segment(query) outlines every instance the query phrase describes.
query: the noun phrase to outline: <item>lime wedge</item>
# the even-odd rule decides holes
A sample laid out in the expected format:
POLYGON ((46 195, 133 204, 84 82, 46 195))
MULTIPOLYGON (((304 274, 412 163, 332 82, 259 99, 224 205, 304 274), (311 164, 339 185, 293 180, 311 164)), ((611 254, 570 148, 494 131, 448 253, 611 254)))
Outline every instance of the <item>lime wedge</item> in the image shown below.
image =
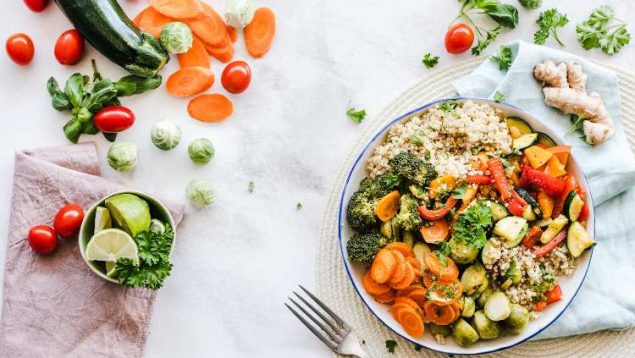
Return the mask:
POLYGON ((134 237, 141 232, 149 229, 151 219, 149 206, 146 201, 133 194, 124 193, 112 196, 105 200, 105 204, 117 225, 134 237))
POLYGON ((116 262, 108 261, 105 264, 107 276, 112 278, 117 276, 116 266, 116 262))
POLYGON ((95 213, 94 234, 105 229, 112 227, 112 222, 109 210, 104 207, 98 206, 95 213))
POLYGON ((165 225, 160 220, 156 219, 152 219, 150 225, 150 231, 154 232, 155 233, 161 233, 165 232, 165 225))
POLYGON ((115 262, 120 258, 127 258, 133 260, 134 263, 138 262, 138 249, 136 244, 132 237, 122 230, 112 228, 103 230, 93 236, 87 245, 85 254, 87 259, 91 261, 106 261, 115 262))

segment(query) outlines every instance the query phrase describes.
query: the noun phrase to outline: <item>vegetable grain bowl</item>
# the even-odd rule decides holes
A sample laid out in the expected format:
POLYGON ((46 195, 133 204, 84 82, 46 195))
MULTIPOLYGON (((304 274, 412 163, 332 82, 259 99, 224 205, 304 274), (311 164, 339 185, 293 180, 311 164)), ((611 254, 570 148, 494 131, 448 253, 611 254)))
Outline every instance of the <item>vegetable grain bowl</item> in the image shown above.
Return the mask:
POLYGON ((453 354, 471 354, 491 352, 511 347, 533 337, 556 320, 568 306, 583 282, 592 254, 594 225, 593 206, 586 181, 568 147, 544 124, 516 107, 481 99, 453 99, 431 103, 392 121, 375 136, 355 161, 341 197, 339 220, 340 247, 351 282, 362 300, 381 322, 409 341, 437 351, 453 354))
POLYGON ((91 207, 86 214, 80 230, 79 242, 81 255, 92 271, 105 280, 127 286, 159 289, 170 274, 172 266, 170 256, 176 237, 176 229, 174 221, 168 209, 159 201, 150 195, 138 192, 127 191, 112 194, 100 200, 91 207))

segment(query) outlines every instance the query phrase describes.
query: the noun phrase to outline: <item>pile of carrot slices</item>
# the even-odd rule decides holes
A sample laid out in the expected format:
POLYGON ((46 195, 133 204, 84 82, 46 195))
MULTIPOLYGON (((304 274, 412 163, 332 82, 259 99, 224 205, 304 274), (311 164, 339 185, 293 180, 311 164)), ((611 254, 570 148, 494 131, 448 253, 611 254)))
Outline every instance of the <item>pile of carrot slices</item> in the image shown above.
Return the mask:
MULTIPOLYGON (((142 30, 148 32, 158 38, 163 27, 170 22, 183 22, 189 26, 193 34, 193 42, 190 50, 177 56, 180 69, 171 75, 166 82, 166 88, 169 93, 178 97, 197 96, 191 99, 187 107, 188 113, 191 117, 204 122, 218 122, 230 117, 233 112, 233 102, 222 93, 200 94, 211 88, 215 82, 211 66, 210 56, 222 63, 229 63, 234 58, 234 44, 237 40, 237 31, 225 23, 222 17, 209 5, 198 0, 150 0, 150 6, 140 12, 132 21, 142 30)), ((253 20, 244 30, 245 43, 249 54, 255 58, 260 58, 268 52, 273 41, 276 26, 275 15, 271 9, 264 7, 256 10, 253 20)))
POLYGON ((415 257, 412 248, 403 242, 395 242, 387 245, 378 252, 370 268, 362 278, 363 287, 379 303, 392 304, 390 311, 393 317, 411 337, 421 337, 425 331, 425 323, 431 323, 439 325, 449 325, 459 318, 462 310, 461 303, 462 287, 458 279, 459 269, 452 260, 446 257, 442 259, 434 251, 426 254, 423 261, 424 267, 415 257))

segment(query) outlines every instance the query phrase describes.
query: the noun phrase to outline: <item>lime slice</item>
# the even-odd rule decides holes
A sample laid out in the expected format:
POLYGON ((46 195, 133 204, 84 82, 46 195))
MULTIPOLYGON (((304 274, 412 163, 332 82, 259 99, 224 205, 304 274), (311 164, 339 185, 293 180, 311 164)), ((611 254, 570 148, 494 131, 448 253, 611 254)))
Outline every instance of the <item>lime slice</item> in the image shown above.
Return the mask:
POLYGON ((116 262, 108 261, 105 264, 107 276, 112 278, 117 276, 116 266, 116 262))
POLYGON ((85 257, 91 261, 106 261, 115 262, 120 258, 127 258, 133 260, 134 263, 138 262, 138 248, 132 237, 122 230, 112 228, 103 230, 93 236, 86 247, 85 257))
POLYGON ((155 233, 161 233, 165 232, 165 225, 160 220, 156 219, 152 219, 150 225, 150 231, 154 232, 155 233))
POLYGON ((108 228, 112 228, 112 222, 109 210, 106 208, 100 206, 96 208, 95 219, 94 230, 94 234, 98 233, 98 232, 108 228))
POLYGON ((133 194, 124 193, 112 196, 105 200, 105 204, 117 225, 134 237, 141 232, 149 229, 151 219, 149 206, 146 201, 133 194))

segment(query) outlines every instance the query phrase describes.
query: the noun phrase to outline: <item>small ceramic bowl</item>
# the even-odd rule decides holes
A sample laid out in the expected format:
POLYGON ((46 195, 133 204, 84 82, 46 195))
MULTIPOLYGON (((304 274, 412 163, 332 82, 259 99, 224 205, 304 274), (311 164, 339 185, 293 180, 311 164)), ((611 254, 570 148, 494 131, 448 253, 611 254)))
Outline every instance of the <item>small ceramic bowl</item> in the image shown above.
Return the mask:
POLYGON ((115 278, 108 277, 99 263, 87 260, 85 252, 87 244, 94 234, 95 211, 98 206, 105 206, 105 200, 115 195, 126 193, 135 195, 146 201, 149 205, 152 218, 156 218, 170 225, 174 233, 174 237, 172 241, 172 251, 176 240, 176 226, 172 216, 167 208, 156 198, 148 194, 135 191, 123 191, 112 193, 96 202, 86 213, 80 229, 79 238, 79 242, 80 252, 82 257, 90 269, 98 276, 107 281, 119 284, 119 281, 115 278))

